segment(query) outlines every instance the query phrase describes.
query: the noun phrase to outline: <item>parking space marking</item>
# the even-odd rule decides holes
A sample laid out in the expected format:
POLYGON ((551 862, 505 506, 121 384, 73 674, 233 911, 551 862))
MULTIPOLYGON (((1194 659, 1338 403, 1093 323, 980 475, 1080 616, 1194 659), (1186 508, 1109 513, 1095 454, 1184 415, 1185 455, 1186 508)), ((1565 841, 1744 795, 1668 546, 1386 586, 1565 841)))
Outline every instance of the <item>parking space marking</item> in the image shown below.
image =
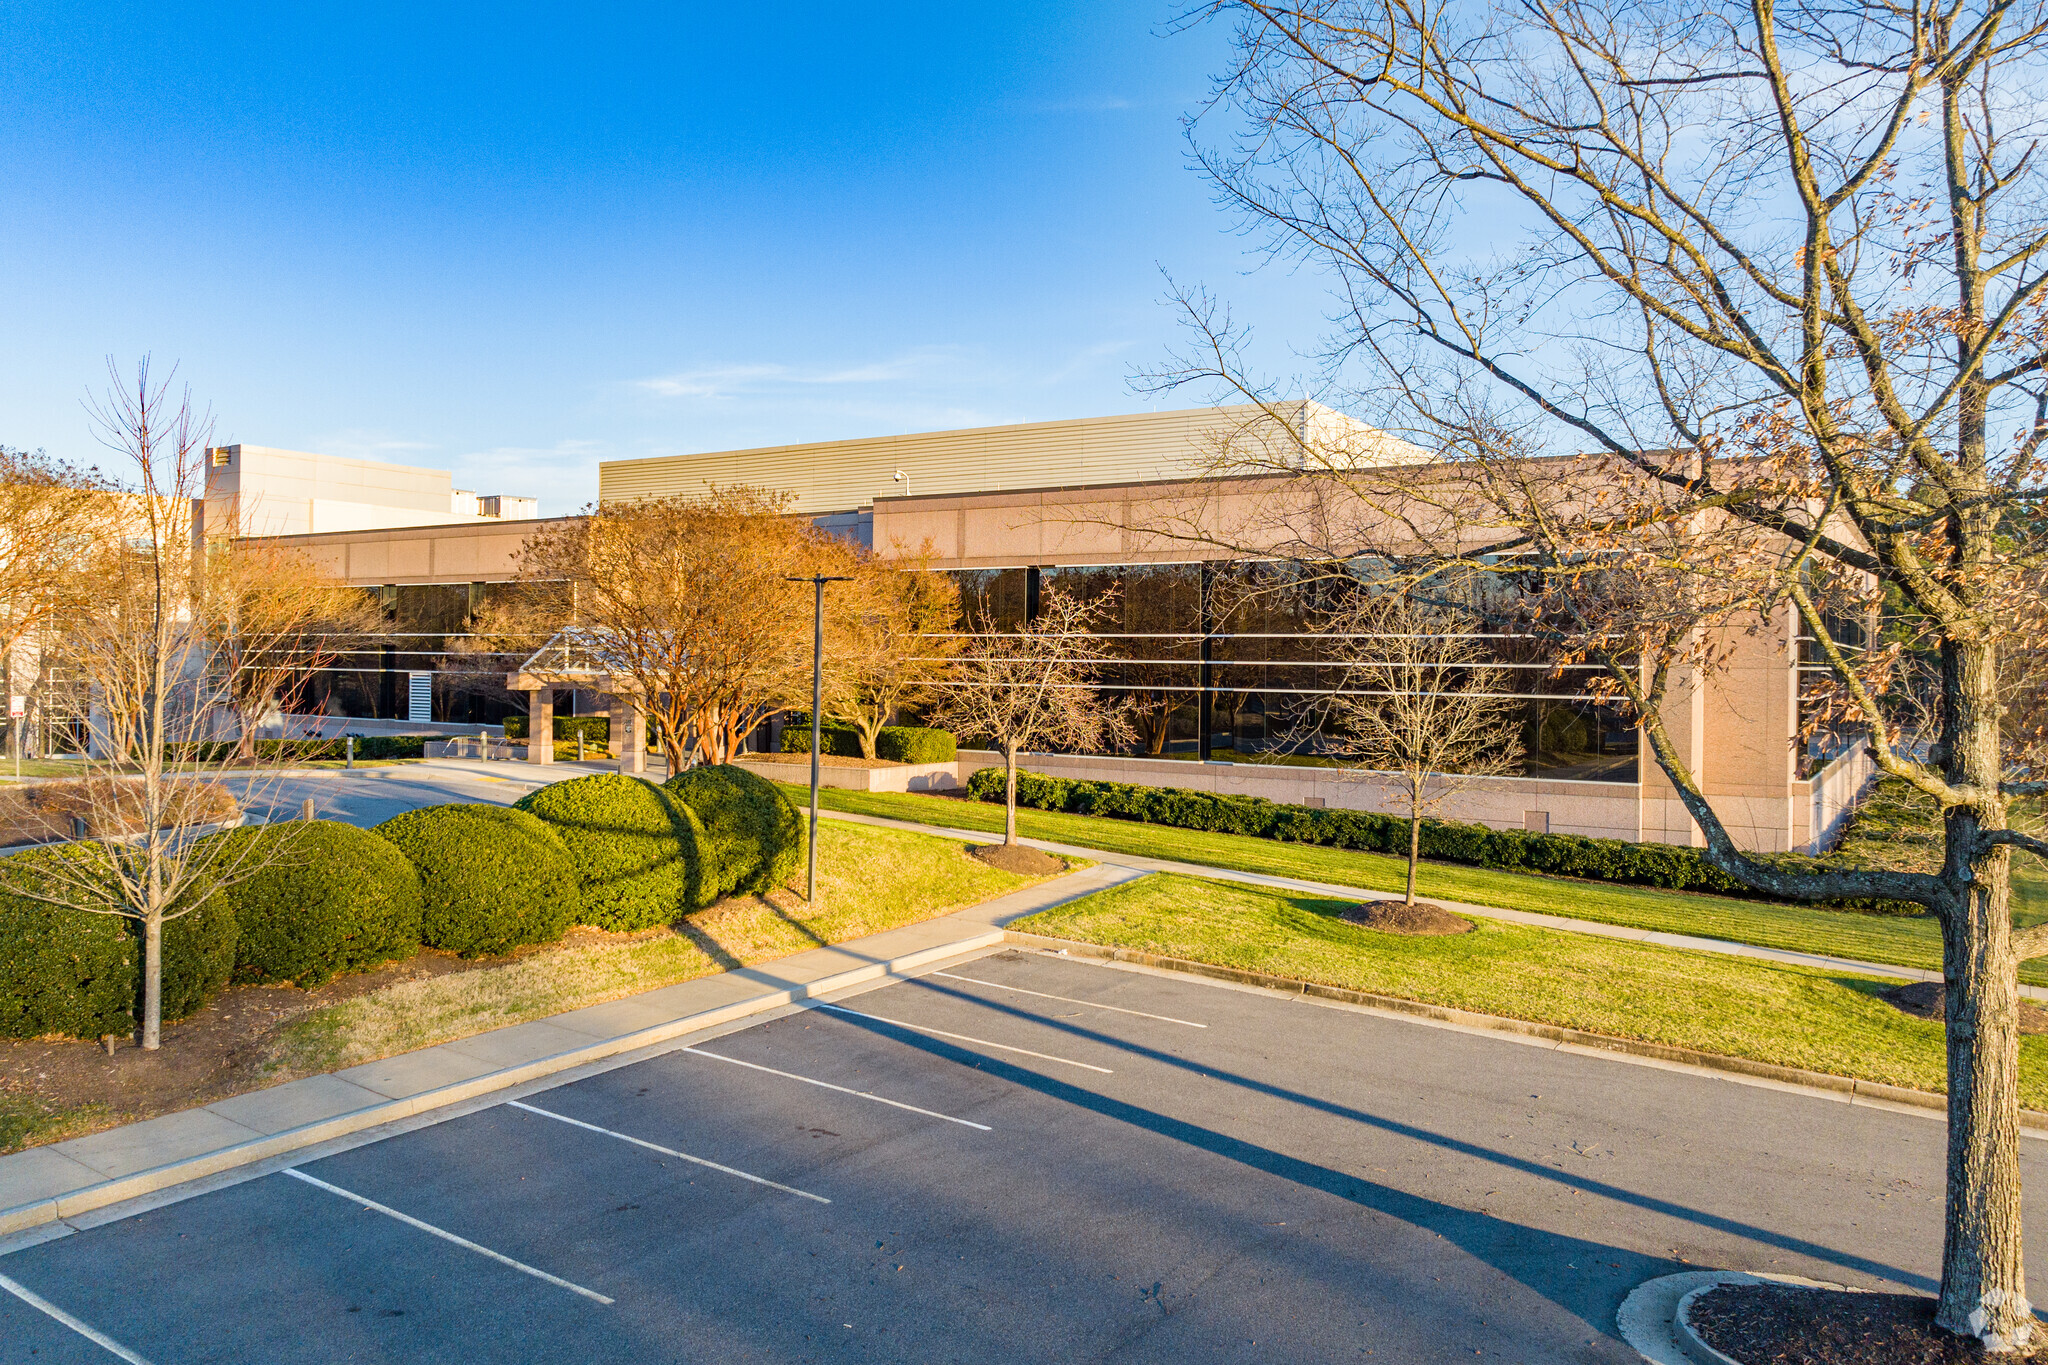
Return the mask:
POLYGON ((1037 997, 1071 1003, 1192 1027, 1206 1029, 1207 1024, 1089 1001, 1035 991, 1020 987, 957 975, 949 972, 935 970, 927 974, 1037 997))
POLYGON ((373 1200, 311 1176, 295 1168, 287 1168, 280 1172, 452 1243, 473 1251, 497 1262, 605 1305, 612 1305, 615 1301, 609 1297, 519 1261, 373 1200))
POLYGON ((960 1034, 865 1013, 830 1004, 821 1004, 820 1008, 888 1024, 897 1027, 1029 1056, 1105 1074, 1114 1074, 1111 1069, 960 1034))
POLYGON ((539 1108, 517 1100, 508 1100, 506 1105, 590 1131, 786 1193, 826 1204, 833 1202, 826 1197, 783 1184, 728 1166, 650 1142, 630 1135, 539 1108))
POLYGON ((150 1365, 149 1361, 8 1277, 0 1274, 0 1287, 63 1325, 93 1342, 130 1365, 150 1365))
POLYGON ((856 1090, 820 1080, 692 1047, 682 1047, 679 1051, 736 1065, 872 1101, 921 1115, 931 1117, 986 1132, 991 1130, 987 1125, 935 1112, 868 1092, 856 1090))

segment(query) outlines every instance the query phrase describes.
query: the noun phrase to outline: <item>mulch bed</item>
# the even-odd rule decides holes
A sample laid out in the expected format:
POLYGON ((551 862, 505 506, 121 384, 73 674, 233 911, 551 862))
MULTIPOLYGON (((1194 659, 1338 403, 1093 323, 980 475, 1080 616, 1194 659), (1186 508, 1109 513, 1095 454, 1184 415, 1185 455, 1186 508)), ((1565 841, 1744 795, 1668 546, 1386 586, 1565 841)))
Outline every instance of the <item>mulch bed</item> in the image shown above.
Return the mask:
POLYGON ((1000 870, 1026 876, 1043 876, 1064 871, 1067 863, 1062 859, 1027 845, 989 845, 971 846, 968 851, 975 859, 1000 870))
POLYGON ((1340 919, 1382 932, 1415 936, 1438 936, 1466 933, 1474 927, 1472 922, 1433 903, 1419 901, 1411 905, 1399 900, 1365 901, 1340 912, 1340 919))
POLYGON ((279 1030, 304 1013, 397 983, 497 967, 535 952, 553 950, 584 937, 628 938, 578 926, 562 940, 495 958, 464 959, 433 949, 375 971, 339 977, 310 991, 282 985, 236 985, 188 1019, 164 1025, 160 1049, 145 1053, 133 1036, 117 1037, 111 1055, 98 1043, 75 1040, 0 1040, 0 1097, 22 1096, 47 1113, 91 1109, 90 1118, 66 1127, 62 1136, 183 1110, 293 1077, 272 1069, 279 1030))
POLYGON ((1978 1365, 1982 1362, 2021 1365, 2048 1363, 2048 1345, 2020 1354, 1990 1355, 1975 1340, 1954 1335, 1934 1326, 1934 1298, 1915 1295, 1842 1292, 1772 1284, 1723 1286, 1700 1295, 1689 1307, 1688 1323, 1702 1340, 1743 1365, 1978 1365))
MULTIPOLYGON (((1880 996, 1902 1012, 1939 1023, 1945 1019, 1945 986, 1939 982, 1915 982, 1878 992, 1880 996)), ((2023 998, 2017 1007, 2019 1030, 2023 1035, 2048 1034, 2048 1011, 2023 998)))

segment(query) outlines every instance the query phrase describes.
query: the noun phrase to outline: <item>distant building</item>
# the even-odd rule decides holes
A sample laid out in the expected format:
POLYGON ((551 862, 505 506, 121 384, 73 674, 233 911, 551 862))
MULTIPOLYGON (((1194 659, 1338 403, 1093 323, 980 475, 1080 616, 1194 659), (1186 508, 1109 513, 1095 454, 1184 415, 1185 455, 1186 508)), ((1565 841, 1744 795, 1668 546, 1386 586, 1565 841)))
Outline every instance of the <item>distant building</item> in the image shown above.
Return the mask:
MULTIPOLYGON (((1248 443, 1254 467, 1285 473, 1297 435, 1362 466, 1423 461, 1423 451, 1306 401, 1271 412, 1247 405, 1039 423, 608 462, 599 466, 602 503, 701 495, 715 487, 754 486, 793 495, 792 511, 883 553, 923 552, 1001 623, 1033 615, 1043 589, 1119 590, 1122 664, 1109 669, 1106 685, 1181 697, 1140 753, 1032 756, 1031 766, 1056 773, 1265 795, 1284 800, 1378 809, 1385 797, 1359 776, 1274 762, 1306 697, 1331 685, 1331 662, 1315 638, 1314 612, 1281 590, 1239 608, 1215 608, 1224 575, 1262 572, 1230 550, 1256 540, 1274 480, 1242 473, 1248 443)), ((333 714, 456 725, 495 721, 523 703, 445 665, 449 650, 515 571, 520 547, 535 525, 447 514, 410 521, 396 491, 376 506, 387 519, 350 528, 320 523, 316 495, 303 493, 315 531, 293 539, 335 575, 380 593, 392 631, 378 659, 335 671, 327 694, 333 714)), ((1767 629, 1733 635, 1728 669, 1699 685, 1681 678, 1666 706, 1666 725, 1741 844, 1764 851, 1822 847, 1863 785, 1870 760, 1820 726, 1804 741, 1799 626, 1786 611, 1767 629)), ((1660 769, 1642 759, 1639 729, 1589 693, 1587 667, 1508 657, 1523 708, 1524 775, 1487 779, 1455 799, 1445 814, 1494 826, 1686 844, 1701 838, 1660 769)), ((375 466, 442 482, 416 497, 439 513, 447 476, 375 466)), ((1276 558, 1286 559, 1285 527, 1269 527, 1276 558)))
POLYGON ((229 533, 250 536, 318 534, 433 525, 462 525, 536 518, 537 499, 499 495, 484 496, 454 488, 451 473, 396 464, 243 444, 212 447, 206 453, 205 524, 211 534, 229 533))

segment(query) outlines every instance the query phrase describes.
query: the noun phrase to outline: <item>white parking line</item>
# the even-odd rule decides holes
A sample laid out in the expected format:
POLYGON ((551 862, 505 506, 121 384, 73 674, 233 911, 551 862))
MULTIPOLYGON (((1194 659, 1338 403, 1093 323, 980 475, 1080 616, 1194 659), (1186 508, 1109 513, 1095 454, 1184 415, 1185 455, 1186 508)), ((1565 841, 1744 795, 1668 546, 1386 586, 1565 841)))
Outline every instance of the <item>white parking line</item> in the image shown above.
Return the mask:
POLYGON ((502 1264, 605 1305, 614 1304, 613 1299, 589 1289, 543 1271, 373 1200, 316 1178, 294 1168, 286 1168, 281 1173, 329 1192, 425 1232, 475 1252, 502 1264))
POLYGON ((830 1004, 821 1004, 819 1008, 885 1023, 902 1028, 966 1042, 981 1046, 1007 1051, 1106 1074, 1114 1074, 1111 1069, 960 1034, 873 1015, 830 1004))
POLYGON ((826 1204, 833 1202, 825 1197, 783 1184, 728 1166, 550 1111, 515 1100, 508 1100, 506 1105, 623 1141, 650 1150, 783 1192, 826 1204))
POLYGON ((1073 998, 1049 994, 1009 985, 961 976, 948 972, 935 970, 927 974, 1037 997, 1084 1005, 1090 1007, 1198 1028, 1207 1028, 1206 1024, 1073 998))
POLYGON ((8 1277, 0 1274, 0 1287, 131 1365, 150 1365, 149 1361, 110 1338, 8 1277))
POLYGON ((682 1047, 679 1051, 736 1065, 872 1101, 925 1116, 931 1117, 986 1132, 992 1130, 986 1125, 932 1111, 902 1102, 812 1078, 692 1047, 682 1047))

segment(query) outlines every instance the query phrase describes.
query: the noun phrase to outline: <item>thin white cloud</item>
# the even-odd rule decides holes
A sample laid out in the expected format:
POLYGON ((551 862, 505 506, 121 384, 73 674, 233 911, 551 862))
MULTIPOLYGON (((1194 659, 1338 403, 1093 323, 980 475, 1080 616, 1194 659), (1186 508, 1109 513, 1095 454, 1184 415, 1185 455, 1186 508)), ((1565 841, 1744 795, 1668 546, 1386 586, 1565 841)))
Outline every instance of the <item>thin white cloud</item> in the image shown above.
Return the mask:
POLYGON ((808 369, 770 363, 716 365, 635 380, 627 386, 630 391, 660 399, 724 399, 825 386, 853 386, 899 383, 928 378, 940 371, 960 365, 960 353, 950 348, 924 348, 892 357, 840 367, 808 369))
POLYGON ((399 439, 385 432, 366 429, 346 429, 322 437, 313 448, 316 453, 336 455, 346 458, 374 460, 396 463, 412 463, 407 457, 437 448, 429 443, 399 439))

